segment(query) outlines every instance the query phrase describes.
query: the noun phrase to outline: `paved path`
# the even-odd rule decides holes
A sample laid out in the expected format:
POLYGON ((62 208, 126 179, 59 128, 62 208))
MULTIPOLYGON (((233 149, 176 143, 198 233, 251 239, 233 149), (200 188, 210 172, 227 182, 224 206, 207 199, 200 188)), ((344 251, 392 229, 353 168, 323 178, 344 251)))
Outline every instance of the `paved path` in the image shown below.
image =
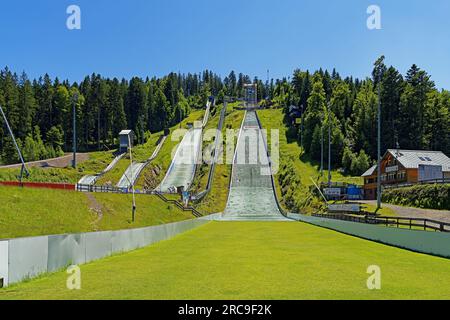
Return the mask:
MULTIPOLYGON (((68 166, 72 165, 72 160, 73 156, 72 154, 68 154, 61 157, 55 158, 36 161, 31 162, 27 162, 26 165, 28 168, 37 167, 47 167, 64 168, 68 166)), ((89 159, 89 153, 77 153, 77 163, 81 163, 89 159)), ((14 169, 21 168, 22 164, 14 164, 10 165, 0 166, 0 169, 14 169)))
MULTIPOLYGON (((384 203, 383 206, 389 208, 393 210, 395 214, 401 217, 422 218, 426 218, 439 221, 446 222, 450 223, 450 211, 446 210, 437 210, 416 208, 410 207, 406 207, 384 203)), ((363 203, 374 205, 376 206, 376 201, 357 201, 363 203)))

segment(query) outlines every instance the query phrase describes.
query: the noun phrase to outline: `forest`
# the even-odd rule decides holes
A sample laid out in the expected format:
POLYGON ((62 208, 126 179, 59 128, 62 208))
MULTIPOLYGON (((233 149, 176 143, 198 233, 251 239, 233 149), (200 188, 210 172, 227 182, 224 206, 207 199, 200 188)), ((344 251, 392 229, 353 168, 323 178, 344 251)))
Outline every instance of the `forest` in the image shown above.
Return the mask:
POLYGON ((324 145, 324 157, 327 162, 328 148, 328 128, 331 123, 331 158, 333 167, 343 168, 345 172, 354 175, 360 175, 372 165, 377 156, 377 120, 378 104, 381 103, 381 150, 382 154, 388 149, 435 150, 450 155, 450 92, 446 90, 438 90, 428 73, 413 64, 404 77, 394 66, 386 66, 382 55, 375 63, 371 77, 361 80, 350 77, 342 78, 337 71, 319 70, 315 72, 296 70, 291 81, 284 79, 276 84, 273 102, 286 108, 287 115, 290 105, 303 106, 303 125, 294 125, 292 129, 296 137, 302 142, 306 154, 311 160, 320 161, 321 155, 321 139, 323 133, 324 145))
MULTIPOLYGON (((320 161, 322 136, 324 140, 324 157, 327 162, 328 148, 328 128, 331 124, 331 156, 333 167, 342 168, 347 174, 360 175, 376 160, 377 148, 377 108, 381 102, 382 152, 389 148, 428 150, 439 150, 450 155, 450 91, 438 89, 427 72, 413 64, 404 76, 395 67, 386 65, 383 56, 374 63, 372 75, 364 79, 350 77, 342 78, 336 70, 294 71, 291 77, 263 82, 259 79, 233 71, 224 78, 208 70, 198 74, 172 74, 159 78, 108 79, 96 74, 87 77, 80 83, 51 79, 48 74, 31 81, 24 72, 19 75, 5 68, 0 72, 0 101, 27 161, 48 158, 72 151, 73 107, 76 115, 78 151, 104 150, 114 148, 118 132, 125 128, 135 130, 137 143, 142 143, 153 133, 176 124, 194 108, 203 108, 208 97, 214 94, 220 104, 225 96, 239 98, 244 97, 244 83, 258 83, 258 96, 263 107, 282 108, 286 111, 286 125, 290 126, 290 134, 301 143, 309 160, 320 161), (289 117, 291 105, 298 106, 303 113, 303 123, 289 117)), ((18 158, 4 123, 0 128, 0 164, 17 163, 18 158)))

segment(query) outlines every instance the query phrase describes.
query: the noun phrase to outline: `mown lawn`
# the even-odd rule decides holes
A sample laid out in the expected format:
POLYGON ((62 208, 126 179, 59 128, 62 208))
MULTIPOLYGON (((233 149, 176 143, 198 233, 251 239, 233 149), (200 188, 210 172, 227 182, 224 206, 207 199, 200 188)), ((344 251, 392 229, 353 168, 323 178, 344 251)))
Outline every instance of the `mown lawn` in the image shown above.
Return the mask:
POLYGON ((71 291, 66 288, 67 273, 63 272, 58 273, 0 290, 0 299, 197 299, 201 300, 222 299, 450 299, 450 260, 415 253, 379 244, 301 223, 291 222, 213 222, 169 240, 134 252, 104 259, 81 267, 81 291, 71 291), (366 269, 374 264, 381 268, 381 290, 368 290, 366 283, 369 276, 366 269))
POLYGON ((177 221, 194 218, 189 212, 184 212, 175 207, 168 205, 157 197, 140 195, 136 196, 137 209, 135 222, 131 223, 131 214, 132 200, 131 195, 109 194, 89 194, 72 191, 0 187, 0 238, 9 238, 55 234, 71 233, 135 228, 177 221))

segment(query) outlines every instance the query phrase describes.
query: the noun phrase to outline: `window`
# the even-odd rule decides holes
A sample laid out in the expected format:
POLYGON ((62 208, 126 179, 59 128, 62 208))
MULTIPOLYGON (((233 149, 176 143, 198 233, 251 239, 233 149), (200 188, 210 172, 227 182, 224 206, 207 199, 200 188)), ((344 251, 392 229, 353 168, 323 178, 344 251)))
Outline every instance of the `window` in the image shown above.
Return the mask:
POLYGON ((432 161, 431 158, 427 157, 425 157, 426 160, 430 162, 432 161))
POLYGON ((398 172, 397 176, 397 180, 405 180, 406 176, 406 172, 404 171, 400 171, 402 172, 398 172))

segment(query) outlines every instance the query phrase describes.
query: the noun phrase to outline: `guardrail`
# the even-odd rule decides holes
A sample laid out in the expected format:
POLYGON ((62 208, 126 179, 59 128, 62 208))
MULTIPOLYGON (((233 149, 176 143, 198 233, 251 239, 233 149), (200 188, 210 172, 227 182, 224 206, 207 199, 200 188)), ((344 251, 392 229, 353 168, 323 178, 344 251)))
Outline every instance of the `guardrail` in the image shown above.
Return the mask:
POLYGON ((425 231, 429 231, 450 232, 450 223, 447 223, 440 221, 435 220, 418 218, 400 217, 373 216, 367 215, 363 217, 356 216, 343 214, 313 214, 314 217, 331 219, 338 220, 376 225, 383 225, 389 227, 395 227, 400 228, 405 227, 411 229, 420 229, 425 231))

